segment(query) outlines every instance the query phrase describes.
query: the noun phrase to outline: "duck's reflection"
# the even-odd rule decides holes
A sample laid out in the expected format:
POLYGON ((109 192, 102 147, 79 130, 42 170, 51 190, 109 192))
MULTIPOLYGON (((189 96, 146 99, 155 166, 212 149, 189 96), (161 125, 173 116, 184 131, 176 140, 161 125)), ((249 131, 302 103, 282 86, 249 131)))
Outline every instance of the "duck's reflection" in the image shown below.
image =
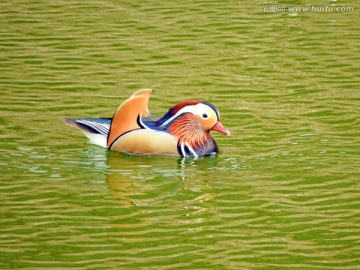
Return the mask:
MULTIPOLYGON (((148 203, 153 200, 166 200, 166 197, 176 196, 176 193, 186 190, 192 190, 197 193, 204 188, 208 190, 208 180, 213 174, 209 168, 216 166, 217 158, 196 159, 187 159, 175 157, 151 156, 147 156, 141 157, 128 155, 116 152, 108 152, 106 164, 108 168, 106 178, 107 183, 111 191, 123 204, 136 205, 143 203, 148 203)), ((202 199, 208 197, 201 194, 202 199)))

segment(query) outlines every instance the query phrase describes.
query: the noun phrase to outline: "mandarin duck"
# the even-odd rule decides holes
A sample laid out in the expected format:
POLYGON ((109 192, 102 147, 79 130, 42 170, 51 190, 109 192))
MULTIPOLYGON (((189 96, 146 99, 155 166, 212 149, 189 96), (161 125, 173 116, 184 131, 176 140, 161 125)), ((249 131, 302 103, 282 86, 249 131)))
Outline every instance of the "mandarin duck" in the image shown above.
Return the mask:
POLYGON ((220 122, 220 115, 218 109, 210 103, 191 100, 180 102, 173 107, 162 117, 157 117, 150 114, 148 108, 149 99, 152 91, 149 89, 143 89, 136 92, 119 106, 112 118, 81 118, 77 119, 67 118, 62 119, 64 122, 80 130, 89 138, 92 143, 105 147, 111 150, 127 153, 141 155, 172 155, 186 157, 194 157, 209 156, 218 153, 218 147, 215 141, 211 135, 210 130, 217 131, 226 135, 231 134, 220 122))

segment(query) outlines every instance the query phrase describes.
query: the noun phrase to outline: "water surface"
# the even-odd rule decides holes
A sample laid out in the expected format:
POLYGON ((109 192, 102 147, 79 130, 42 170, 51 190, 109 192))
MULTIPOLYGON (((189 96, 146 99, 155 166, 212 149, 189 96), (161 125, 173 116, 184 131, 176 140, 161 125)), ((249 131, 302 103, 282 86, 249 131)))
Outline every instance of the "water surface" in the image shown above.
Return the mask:
MULTIPOLYGON (((352 3, 356 10, 346 13, 320 13, 262 12, 262 5, 269 3, 206 1, 157 2, 107 1, 68 2, 16 1, 0 3, 0 147, 1 151, 0 168, 0 269, 356 269, 360 266, 359 155, 359 108, 360 58, 359 5, 352 3), (154 92, 150 104, 150 111, 161 116, 175 103, 189 98, 208 101, 219 107, 222 122, 233 133, 230 137, 214 134, 221 151, 217 157, 196 160, 164 157, 137 157, 111 152, 88 143, 85 137, 60 121, 61 117, 111 116, 118 105, 135 91, 142 88, 152 88, 154 92)), ((318 5, 346 5, 329 0, 318 5)), ((288 1, 287 6, 300 4, 296 1, 288 1)))

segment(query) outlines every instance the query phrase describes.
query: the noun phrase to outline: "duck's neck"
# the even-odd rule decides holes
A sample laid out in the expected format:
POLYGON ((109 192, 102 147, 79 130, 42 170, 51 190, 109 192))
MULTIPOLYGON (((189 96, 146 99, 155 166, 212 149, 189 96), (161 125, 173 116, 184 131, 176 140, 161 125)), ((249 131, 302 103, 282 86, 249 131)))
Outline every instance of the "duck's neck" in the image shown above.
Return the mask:
POLYGON ((191 115, 185 115, 175 120, 168 128, 169 132, 178 139, 178 145, 179 153, 184 156, 203 156, 210 155, 218 151, 217 146, 211 135, 209 131, 205 131, 197 120, 191 115))

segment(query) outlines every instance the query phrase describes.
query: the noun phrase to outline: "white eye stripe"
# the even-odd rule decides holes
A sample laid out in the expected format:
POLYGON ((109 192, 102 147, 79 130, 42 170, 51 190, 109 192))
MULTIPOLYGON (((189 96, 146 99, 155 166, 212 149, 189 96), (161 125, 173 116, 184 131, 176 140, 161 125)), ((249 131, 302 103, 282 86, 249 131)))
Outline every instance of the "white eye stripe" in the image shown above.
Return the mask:
POLYGON ((173 116, 163 123, 162 126, 164 126, 171 122, 172 121, 180 115, 184 113, 192 113, 200 116, 204 118, 208 118, 209 117, 208 115, 209 114, 203 112, 209 110, 209 106, 206 105, 202 103, 198 103, 200 104, 186 106, 181 109, 173 116), (208 116, 207 117, 203 117, 204 113, 205 114, 208 116))

